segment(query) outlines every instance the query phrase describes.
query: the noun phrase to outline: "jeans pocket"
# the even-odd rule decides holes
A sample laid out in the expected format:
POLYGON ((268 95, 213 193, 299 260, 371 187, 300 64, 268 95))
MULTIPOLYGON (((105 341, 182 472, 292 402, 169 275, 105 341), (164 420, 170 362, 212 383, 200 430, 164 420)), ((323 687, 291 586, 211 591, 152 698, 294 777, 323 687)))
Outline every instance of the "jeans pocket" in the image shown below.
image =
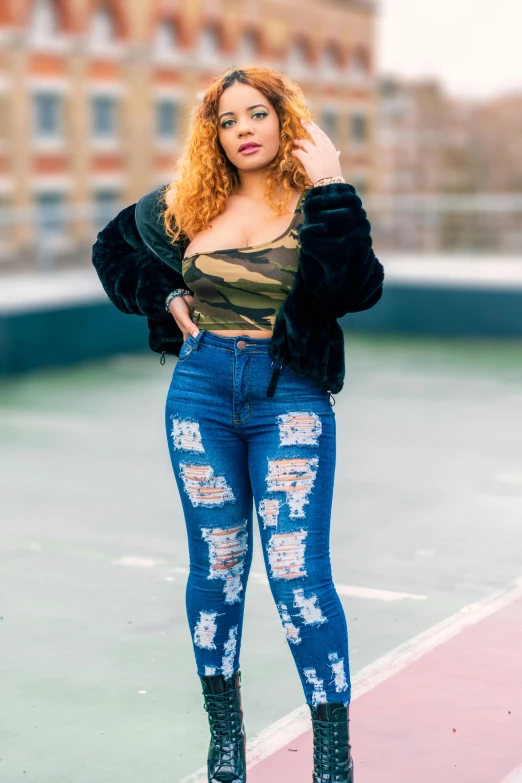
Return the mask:
POLYGON ((186 339, 181 346, 180 351, 178 357, 178 363, 186 361, 192 353, 195 342, 195 338, 189 333, 186 339))

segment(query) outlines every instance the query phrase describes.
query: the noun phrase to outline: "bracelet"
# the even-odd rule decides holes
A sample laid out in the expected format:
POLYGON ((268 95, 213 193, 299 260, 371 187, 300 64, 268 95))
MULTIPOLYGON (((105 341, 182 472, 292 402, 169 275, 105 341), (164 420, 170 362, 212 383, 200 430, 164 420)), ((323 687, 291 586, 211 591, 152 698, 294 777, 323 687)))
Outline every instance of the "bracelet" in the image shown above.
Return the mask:
POLYGON ((169 311, 170 305, 174 298, 181 296, 188 296, 188 295, 192 296, 193 292, 189 290, 178 288, 180 289, 175 289, 167 296, 165 304, 166 304, 166 310, 169 311))
POLYGON ((323 178, 317 181, 312 187, 321 186, 337 183, 346 183, 345 177, 341 176, 334 176, 336 177, 323 178))

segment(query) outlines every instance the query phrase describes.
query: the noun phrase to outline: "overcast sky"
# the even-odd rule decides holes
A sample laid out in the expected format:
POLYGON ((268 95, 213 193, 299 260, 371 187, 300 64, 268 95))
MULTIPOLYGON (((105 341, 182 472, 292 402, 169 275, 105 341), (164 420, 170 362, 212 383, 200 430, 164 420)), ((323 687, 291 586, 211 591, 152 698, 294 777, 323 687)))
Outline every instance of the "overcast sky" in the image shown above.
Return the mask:
POLYGON ((378 69, 381 74, 394 74, 410 77, 435 75, 440 78, 449 93, 456 96, 483 98, 517 87, 522 93, 522 0, 377 0, 378 6, 377 28, 378 36, 378 69))

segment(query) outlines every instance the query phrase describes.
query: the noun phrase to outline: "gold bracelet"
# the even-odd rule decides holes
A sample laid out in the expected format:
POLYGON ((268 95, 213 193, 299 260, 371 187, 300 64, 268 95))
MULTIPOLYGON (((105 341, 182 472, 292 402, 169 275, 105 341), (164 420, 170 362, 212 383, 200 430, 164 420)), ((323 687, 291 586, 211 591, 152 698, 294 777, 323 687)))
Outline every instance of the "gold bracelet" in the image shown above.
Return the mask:
POLYGON ((313 187, 326 185, 330 184, 341 183, 346 183, 345 177, 341 176, 334 176, 336 177, 323 178, 317 181, 313 186, 313 187))

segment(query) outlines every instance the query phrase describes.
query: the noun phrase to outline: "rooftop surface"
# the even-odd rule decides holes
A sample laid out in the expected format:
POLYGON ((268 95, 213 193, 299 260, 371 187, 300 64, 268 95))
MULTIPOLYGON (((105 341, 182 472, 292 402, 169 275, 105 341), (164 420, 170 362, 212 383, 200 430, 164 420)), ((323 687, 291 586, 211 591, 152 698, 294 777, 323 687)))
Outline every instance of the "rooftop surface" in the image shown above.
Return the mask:
MULTIPOLYGON (((522 440, 519 435, 522 404, 522 342, 408 339, 350 336, 346 340, 346 382, 335 403, 338 445, 331 539, 332 570, 349 626, 351 672, 358 695, 352 706, 352 741, 358 783, 450 780, 501 783, 522 764, 522 747, 513 747, 513 736, 522 737, 521 698, 512 698, 517 686, 513 650, 520 650, 521 606, 515 594, 510 606, 471 628, 456 629, 453 617, 491 604, 492 596, 512 595, 522 574, 522 440), (425 645, 414 670, 406 664, 420 634, 440 634, 440 627, 456 631, 438 656, 425 645), (509 729, 487 712, 487 704, 512 723, 509 729), (447 730, 451 749, 435 739, 447 730), (373 689, 386 666, 390 678, 373 689), (405 665, 392 677, 398 655, 405 665), (386 749, 393 739, 393 765, 386 749)), ((174 783, 196 779, 205 762, 210 736, 184 607, 188 560, 183 514, 168 455, 163 420, 165 398, 176 359, 161 366, 156 355, 140 353, 0 381, 0 471, 3 481, 0 522, 2 672, 0 778, 9 783, 115 783, 174 783)), ((303 693, 267 582, 258 529, 255 523, 254 557, 248 587, 241 655, 242 687, 246 731, 251 746, 294 713, 293 727, 302 721, 303 693)), ((252 769, 251 780, 291 783, 311 779, 310 737, 298 745, 265 742, 262 762, 252 769)))

